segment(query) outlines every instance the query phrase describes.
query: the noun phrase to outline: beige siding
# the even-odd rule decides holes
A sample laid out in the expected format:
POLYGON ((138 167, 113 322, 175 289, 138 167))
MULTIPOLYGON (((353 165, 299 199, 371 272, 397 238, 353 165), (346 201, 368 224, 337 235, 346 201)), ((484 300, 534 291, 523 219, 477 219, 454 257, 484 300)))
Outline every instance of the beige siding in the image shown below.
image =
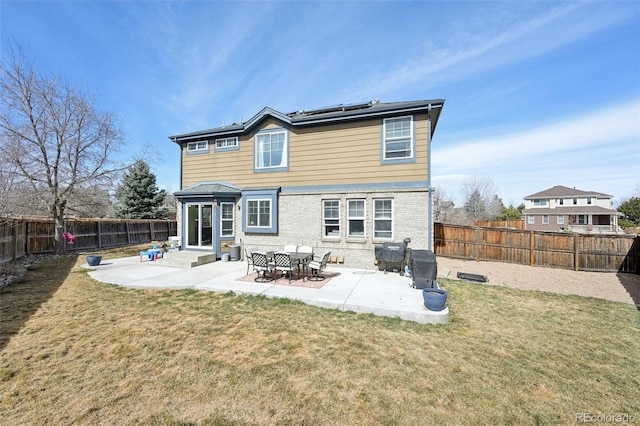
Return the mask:
POLYGON ((267 186, 292 186, 427 181, 427 128, 426 115, 418 115, 416 126, 416 163, 381 165, 381 119, 375 119, 354 123, 318 126, 289 130, 289 170, 285 172, 254 173, 254 134, 261 129, 279 127, 279 122, 273 119, 266 120, 258 126, 249 134, 240 137, 240 150, 216 153, 212 142, 209 154, 188 155, 183 148, 183 165, 182 188, 204 181, 221 181, 249 188, 267 186))

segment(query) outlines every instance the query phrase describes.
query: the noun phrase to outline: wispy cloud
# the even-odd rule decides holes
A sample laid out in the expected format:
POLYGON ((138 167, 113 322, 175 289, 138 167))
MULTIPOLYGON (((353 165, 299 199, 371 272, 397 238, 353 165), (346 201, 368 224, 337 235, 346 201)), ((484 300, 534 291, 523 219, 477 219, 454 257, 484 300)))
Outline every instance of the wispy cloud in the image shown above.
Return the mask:
POLYGON ((544 54, 589 36, 638 14, 637 8, 628 5, 614 8, 610 7, 602 8, 591 2, 562 3, 535 14, 520 14, 515 21, 484 21, 482 26, 472 27, 473 33, 465 25, 456 30, 456 24, 451 26, 457 33, 450 34, 448 38, 438 44, 430 40, 423 40, 424 47, 423 51, 399 65, 370 76, 354 87, 347 89, 353 98, 365 98, 400 90, 419 83, 421 91, 427 89, 458 80, 483 71, 525 61, 544 54))
POLYGON ((434 143, 432 164, 435 185, 459 187, 464 178, 470 176, 490 176, 496 180, 500 190, 508 194, 507 198, 519 198, 550 186, 572 182, 579 186, 593 184, 619 190, 621 195, 630 190, 634 179, 640 180, 640 101, 633 101, 588 112, 581 116, 567 118, 561 121, 515 133, 464 141, 452 146, 442 146, 434 143))

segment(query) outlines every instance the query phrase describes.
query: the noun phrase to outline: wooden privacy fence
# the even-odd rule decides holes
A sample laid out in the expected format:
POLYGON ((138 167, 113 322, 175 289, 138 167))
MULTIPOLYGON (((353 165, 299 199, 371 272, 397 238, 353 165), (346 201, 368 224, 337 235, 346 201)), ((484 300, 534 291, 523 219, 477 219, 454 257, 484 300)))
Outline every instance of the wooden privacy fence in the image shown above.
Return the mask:
POLYGON ((525 224, 524 220, 504 220, 502 221, 475 221, 473 225, 480 227, 495 227, 514 228, 520 230, 525 230, 525 224))
POLYGON ((435 237, 435 254, 447 257, 475 260, 492 261, 586 271, 625 272, 640 274, 640 237, 628 235, 604 235, 530 231, 500 228, 487 228, 436 223, 434 227, 435 237))
MULTIPOLYGON (((147 243, 153 241, 164 241, 177 234, 177 222, 164 220, 104 220, 100 219, 86 220, 65 220, 65 231, 75 236, 73 245, 66 243, 67 250, 92 250, 112 247, 147 243)), ((54 252, 55 244, 55 226, 53 221, 13 220, 8 220, 0 223, 0 263, 17 259, 29 254, 41 254, 54 252)))

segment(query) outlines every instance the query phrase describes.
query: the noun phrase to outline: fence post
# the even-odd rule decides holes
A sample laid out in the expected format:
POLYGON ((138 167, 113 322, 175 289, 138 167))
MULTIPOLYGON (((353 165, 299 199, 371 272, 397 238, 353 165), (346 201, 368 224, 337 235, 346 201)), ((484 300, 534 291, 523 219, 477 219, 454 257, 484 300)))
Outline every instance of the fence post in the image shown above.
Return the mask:
POLYGON ((535 264, 535 246, 534 248, 535 242, 535 238, 534 231, 530 231, 530 266, 534 266, 535 264))
POLYGON ((476 261, 479 261, 480 255, 480 228, 476 227, 475 232, 475 255, 476 261))
POLYGON ((574 234, 574 270, 577 271, 579 270, 579 247, 578 234, 574 234))
POLYGON ((96 221, 97 227, 97 241, 98 249, 101 249, 102 247, 101 234, 101 221, 96 221))
POLYGON ((150 233, 150 241, 154 241, 155 240, 154 235, 154 225, 152 220, 149 221, 150 233))
POLYGON ((131 242, 130 231, 129 222, 127 221, 126 220, 125 224, 127 236, 127 244, 130 244, 131 242))
POLYGON ((18 228, 14 223, 8 222, 8 224, 11 230, 11 242, 12 250, 11 261, 15 261, 17 258, 17 238, 18 228))

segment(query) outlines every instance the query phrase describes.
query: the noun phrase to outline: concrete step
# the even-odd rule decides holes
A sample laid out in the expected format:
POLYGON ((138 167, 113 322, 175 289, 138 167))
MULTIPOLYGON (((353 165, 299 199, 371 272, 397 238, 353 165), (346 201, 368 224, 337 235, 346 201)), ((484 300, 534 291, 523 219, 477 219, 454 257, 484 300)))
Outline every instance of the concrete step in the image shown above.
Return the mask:
POLYGON ((193 251, 175 251, 173 252, 169 252, 164 254, 163 258, 158 259, 158 263, 165 265, 186 268, 190 268, 209 263, 214 262, 218 259, 216 253, 208 253, 193 251))

